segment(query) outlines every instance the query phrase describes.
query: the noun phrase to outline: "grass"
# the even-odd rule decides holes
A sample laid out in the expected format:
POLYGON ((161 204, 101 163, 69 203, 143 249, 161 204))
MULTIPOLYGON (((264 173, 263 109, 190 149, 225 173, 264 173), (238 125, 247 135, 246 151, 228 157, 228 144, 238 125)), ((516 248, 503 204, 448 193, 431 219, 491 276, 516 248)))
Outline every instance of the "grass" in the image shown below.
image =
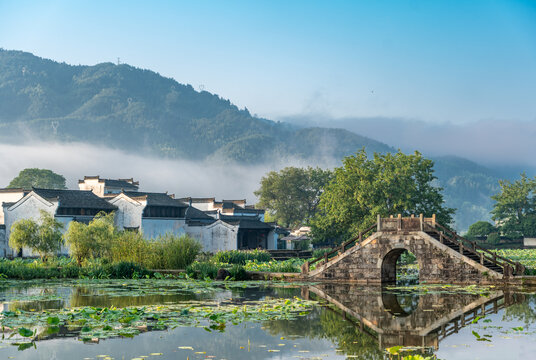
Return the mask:
POLYGON ((67 258, 53 258, 47 261, 43 261, 35 259, 16 259, 12 260, 4 259, 0 259, 0 278, 25 280, 36 279, 50 279, 83 278, 108 279, 117 278, 131 278, 151 276, 153 274, 145 268, 137 264, 129 262, 105 263, 99 260, 88 261, 79 267, 75 260, 67 258))

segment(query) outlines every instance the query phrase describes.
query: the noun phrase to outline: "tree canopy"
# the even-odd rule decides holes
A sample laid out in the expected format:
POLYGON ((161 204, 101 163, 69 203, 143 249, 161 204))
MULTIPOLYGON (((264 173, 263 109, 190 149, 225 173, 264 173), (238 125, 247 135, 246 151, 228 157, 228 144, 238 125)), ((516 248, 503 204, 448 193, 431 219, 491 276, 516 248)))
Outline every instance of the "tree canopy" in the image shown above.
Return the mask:
POLYGON ((417 152, 408 156, 399 151, 395 154, 381 154, 375 153, 373 157, 369 159, 365 151, 361 150, 354 155, 345 158, 341 167, 335 169, 333 179, 326 187, 320 198, 317 214, 312 223, 312 229, 315 241, 324 241, 341 242, 357 234, 375 222, 377 215, 386 216, 400 214, 407 216, 413 214, 436 215, 439 222, 446 225, 451 223, 454 210, 444 206, 440 187, 434 186, 433 161, 424 158, 417 152))
POLYGON ((536 178, 528 178, 524 172, 519 179, 513 182, 506 180, 500 181, 500 192, 492 197, 495 202, 492 212, 492 219, 497 222, 502 233, 506 236, 511 238, 528 237, 536 237, 536 178))
POLYGON ((39 254, 41 258, 57 253, 61 248, 63 241, 61 230, 64 224, 59 223, 53 216, 40 209, 40 218, 38 223, 31 219, 22 219, 14 223, 11 228, 11 232, 9 240, 10 247, 18 249, 28 248, 39 254))
POLYGON ((48 169, 27 168, 19 172, 18 176, 13 179, 8 186, 8 188, 16 188, 31 189, 31 187, 53 189, 66 189, 66 181, 64 177, 48 169))
POLYGON ((492 233, 497 232, 497 230, 495 226, 490 223, 486 221, 478 221, 470 226, 467 233, 467 237, 470 238, 481 237, 485 237, 492 233))
POLYGON ((116 235, 116 229, 114 225, 114 219, 115 215, 113 212, 108 214, 101 212, 95 216, 93 220, 87 225, 83 223, 72 221, 64 235, 65 242, 69 245, 69 252, 72 257, 76 259, 80 265, 83 260, 102 257, 110 257, 110 253, 112 244, 112 240, 116 235))
POLYGON ((266 209, 269 213, 270 217, 280 224, 287 227, 306 224, 312 219, 316 212, 320 196, 325 186, 330 180, 332 176, 331 171, 318 168, 307 167, 309 168, 287 167, 278 172, 272 171, 265 175, 261 180, 260 188, 254 194, 259 197, 258 206, 266 209))

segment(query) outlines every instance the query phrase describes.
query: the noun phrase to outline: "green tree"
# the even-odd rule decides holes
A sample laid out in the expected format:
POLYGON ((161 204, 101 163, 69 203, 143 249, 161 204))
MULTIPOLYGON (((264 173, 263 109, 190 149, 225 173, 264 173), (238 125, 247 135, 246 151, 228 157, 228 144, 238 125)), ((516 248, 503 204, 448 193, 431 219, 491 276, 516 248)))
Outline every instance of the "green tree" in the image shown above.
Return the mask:
POLYGON ((42 259, 59 251, 63 242, 61 230, 64 225, 55 220, 53 216, 42 210, 40 212, 40 218, 38 222, 28 219, 23 219, 16 222, 12 225, 9 241, 10 247, 21 250, 26 247, 39 254, 42 259))
POLYGON ((492 219, 498 223, 500 231, 506 236, 511 238, 528 237, 536 236, 536 200, 535 196, 536 186, 536 178, 528 178, 524 172, 519 179, 513 182, 506 180, 499 182, 500 186, 500 192, 492 197, 495 202, 492 212, 492 219))
POLYGON ((497 232, 497 229, 490 223, 486 221, 478 221, 471 225, 468 230, 467 234, 467 238, 485 237, 494 232, 497 232))
POLYGON ((260 188, 254 194, 259 197, 258 207, 264 208, 268 211, 268 215, 280 224, 287 227, 292 226, 296 226, 308 223, 314 216, 316 212, 320 197, 326 184, 332 179, 332 171, 311 167, 305 168, 287 167, 278 172, 272 171, 265 175, 261 180, 260 188))
POLYGON ((74 221, 71 222, 64 236, 65 241, 69 247, 70 255, 77 260, 80 266, 84 260, 103 257, 110 258, 111 249, 114 238, 117 234, 114 225, 114 212, 108 214, 101 212, 95 216, 95 217, 88 225, 74 221))
POLYGON ((8 188, 18 188, 31 189, 31 187, 53 189, 66 189, 66 179, 61 175, 57 174, 50 170, 34 168, 28 168, 21 171, 16 178, 13 179, 8 186, 8 188))
POLYGON ((356 235, 376 221, 377 214, 384 216, 400 214, 407 216, 413 214, 436 215, 439 222, 446 225, 450 224, 454 210, 444 206, 441 188, 434 186, 433 161, 424 158, 417 152, 411 155, 406 155, 399 151, 395 154, 374 154, 373 158, 369 159, 365 151, 362 150, 355 155, 346 157, 343 161, 343 166, 335 169, 334 178, 326 187, 324 192, 320 197, 317 215, 312 223, 313 236, 316 242, 330 240, 337 243, 356 235))

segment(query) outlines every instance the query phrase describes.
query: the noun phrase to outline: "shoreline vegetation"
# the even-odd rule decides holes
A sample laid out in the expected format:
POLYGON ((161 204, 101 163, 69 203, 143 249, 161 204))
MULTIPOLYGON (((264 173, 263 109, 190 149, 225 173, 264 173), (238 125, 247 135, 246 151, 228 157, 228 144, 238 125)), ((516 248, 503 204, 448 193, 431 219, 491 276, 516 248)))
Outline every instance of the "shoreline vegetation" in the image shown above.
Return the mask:
MULTIPOLYGON (((283 273, 299 273, 303 263, 309 259, 292 259, 281 261, 271 259, 270 253, 264 250, 231 250, 222 251, 212 255, 198 251, 195 254, 191 252, 187 261, 162 258, 159 262, 153 263, 137 261, 131 257, 124 257, 110 258, 106 257, 85 259, 79 264, 75 258, 70 257, 28 258, 0 259, 0 280, 9 279, 29 280, 34 279, 116 279, 171 278, 205 280, 249 280, 248 272, 283 273), (165 274, 166 270, 170 271, 181 270, 178 274, 165 274), (173 265, 186 263, 185 267, 178 267, 173 265), (150 264, 157 264, 161 267, 149 267, 150 264)), ((536 249, 505 249, 496 251, 500 255, 519 262, 527 267, 526 275, 536 275, 536 249)), ((176 257, 178 253, 172 249, 179 247, 179 243, 191 241, 181 236, 181 238, 168 239, 167 246, 169 251, 160 252, 162 257, 176 257)), ((402 275, 418 276, 418 269, 414 269, 411 259, 400 264, 402 275)), ((321 256, 327 249, 319 249, 314 252, 313 257, 321 256)), ((129 247, 124 244, 125 251, 129 247)))

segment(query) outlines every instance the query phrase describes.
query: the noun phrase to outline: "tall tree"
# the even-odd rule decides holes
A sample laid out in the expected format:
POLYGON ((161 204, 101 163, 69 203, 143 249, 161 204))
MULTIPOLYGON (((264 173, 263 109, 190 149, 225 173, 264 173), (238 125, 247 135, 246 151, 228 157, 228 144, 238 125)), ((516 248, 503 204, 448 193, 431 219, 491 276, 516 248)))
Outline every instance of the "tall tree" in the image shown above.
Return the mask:
POLYGON ((19 249, 28 248, 39 254, 42 259, 59 251, 63 242, 61 230, 64 225, 55 220, 53 216, 40 209, 40 218, 38 222, 28 219, 22 219, 14 223, 11 228, 11 232, 9 240, 9 244, 12 248, 19 249))
POLYGON ((368 159, 366 151, 362 150, 355 155, 346 157, 343 161, 343 166, 335 169, 334 178, 326 187, 320 198, 317 215, 312 223, 315 241, 327 241, 340 242, 347 239, 363 230, 375 221, 378 214, 384 216, 400 214, 407 216, 414 214, 422 214, 429 216, 436 214, 438 221, 444 224, 449 224, 452 220, 453 209, 444 206, 441 188, 434 186, 433 161, 424 158, 417 152, 411 155, 406 155, 401 152, 382 154, 375 153, 372 159, 368 159))
POLYGON ((278 172, 272 171, 267 174, 261 180, 260 188, 254 194, 259 197, 258 206, 266 209, 271 217, 280 224, 287 227, 307 224, 316 212, 320 196, 325 186, 330 180, 332 176, 331 171, 312 167, 305 168, 287 167, 278 172))
POLYGON ((536 178, 528 178, 526 174, 522 172, 521 178, 513 182, 505 180, 499 182, 500 186, 500 192, 491 198, 496 202, 492 211, 492 219, 498 223, 501 232, 506 236, 513 238, 517 238, 525 236, 530 237, 536 236, 536 178))
POLYGON ((13 179, 8 186, 8 188, 16 188, 31 189, 31 187, 53 189, 66 189, 66 179, 61 175, 57 174, 52 171, 47 169, 28 168, 21 171, 16 178, 13 179))

